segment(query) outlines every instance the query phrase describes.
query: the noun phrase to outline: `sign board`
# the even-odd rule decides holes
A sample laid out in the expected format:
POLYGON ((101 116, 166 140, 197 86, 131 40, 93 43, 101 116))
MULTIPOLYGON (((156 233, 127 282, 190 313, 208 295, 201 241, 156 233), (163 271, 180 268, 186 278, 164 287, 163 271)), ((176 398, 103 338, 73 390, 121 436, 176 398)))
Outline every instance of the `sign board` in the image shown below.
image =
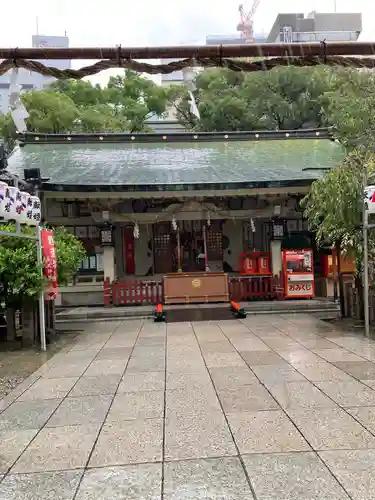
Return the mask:
POLYGON ((289 296, 304 296, 308 295, 313 294, 313 286, 311 281, 307 281, 309 282, 296 282, 288 283, 288 287, 287 294, 289 296))
POLYGON ((45 300, 52 300, 56 299, 58 289, 57 266, 56 250, 52 231, 43 229, 41 232, 41 238, 42 250, 44 266, 44 274, 48 280, 48 290, 46 294, 45 300))

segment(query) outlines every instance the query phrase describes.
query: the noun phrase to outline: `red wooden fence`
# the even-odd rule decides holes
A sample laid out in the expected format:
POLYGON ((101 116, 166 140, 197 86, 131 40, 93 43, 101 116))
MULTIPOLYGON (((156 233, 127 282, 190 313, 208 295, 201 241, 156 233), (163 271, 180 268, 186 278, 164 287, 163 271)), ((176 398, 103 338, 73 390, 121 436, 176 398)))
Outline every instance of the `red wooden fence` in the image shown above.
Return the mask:
POLYGON ((163 302, 163 286, 162 281, 142 280, 126 280, 110 282, 107 278, 104 283, 104 305, 154 305, 163 302))
MULTIPOLYGON (((107 278, 104 282, 104 305, 155 305, 159 303, 163 303, 163 285, 162 281, 148 280, 124 280, 111 282, 107 278)), ((228 279, 230 299, 238 302, 256 300, 279 300, 284 298, 284 291, 282 281, 280 277, 264 276, 255 277, 245 276, 229 276, 228 279)))
POLYGON ((282 299, 284 296, 284 291, 280 277, 264 276, 255 277, 245 276, 229 276, 229 292, 231 299, 238 302, 256 300, 265 300, 282 299))

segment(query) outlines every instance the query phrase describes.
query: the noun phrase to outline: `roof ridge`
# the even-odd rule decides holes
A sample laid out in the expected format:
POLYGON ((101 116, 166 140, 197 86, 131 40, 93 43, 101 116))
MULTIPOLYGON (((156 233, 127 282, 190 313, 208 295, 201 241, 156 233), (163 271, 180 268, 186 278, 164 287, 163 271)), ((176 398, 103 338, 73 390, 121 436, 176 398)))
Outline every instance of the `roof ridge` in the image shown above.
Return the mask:
POLYGON ((270 130, 248 131, 192 132, 158 133, 70 133, 52 134, 29 132, 18 134, 18 139, 21 145, 38 143, 41 144, 46 143, 50 144, 93 143, 154 143, 203 142, 248 141, 271 140, 294 139, 334 139, 330 127, 315 128, 290 130, 270 130))

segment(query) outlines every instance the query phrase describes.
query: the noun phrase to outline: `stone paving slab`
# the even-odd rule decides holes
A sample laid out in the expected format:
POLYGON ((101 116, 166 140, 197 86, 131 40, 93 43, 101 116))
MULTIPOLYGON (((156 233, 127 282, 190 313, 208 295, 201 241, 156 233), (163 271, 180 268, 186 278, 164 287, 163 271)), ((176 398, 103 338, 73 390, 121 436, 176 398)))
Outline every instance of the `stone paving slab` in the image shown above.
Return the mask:
POLYGON ((73 345, 56 355, 0 402, 0 500, 180 500, 349 500, 373 500, 375 494, 375 343, 353 332, 342 331, 307 314, 253 315, 243 320, 188 322, 167 324, 141 319, 87 323, 73 345))

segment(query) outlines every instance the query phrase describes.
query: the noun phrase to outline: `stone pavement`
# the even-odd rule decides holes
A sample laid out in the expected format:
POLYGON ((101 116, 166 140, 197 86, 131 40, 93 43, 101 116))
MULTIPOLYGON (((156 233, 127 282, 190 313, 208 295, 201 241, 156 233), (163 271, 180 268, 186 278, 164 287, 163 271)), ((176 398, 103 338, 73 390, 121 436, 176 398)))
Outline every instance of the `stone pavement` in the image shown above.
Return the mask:
POLYGON ((61 351, 0 402, 0 500, 241 500, 369 500, 375 497, 375 343, 353 333, 341 331, 314 318, 302 315, 255 316, 239 321, 155 324, 148 320, 133 320, 87 324, 76 344, 61 351))

